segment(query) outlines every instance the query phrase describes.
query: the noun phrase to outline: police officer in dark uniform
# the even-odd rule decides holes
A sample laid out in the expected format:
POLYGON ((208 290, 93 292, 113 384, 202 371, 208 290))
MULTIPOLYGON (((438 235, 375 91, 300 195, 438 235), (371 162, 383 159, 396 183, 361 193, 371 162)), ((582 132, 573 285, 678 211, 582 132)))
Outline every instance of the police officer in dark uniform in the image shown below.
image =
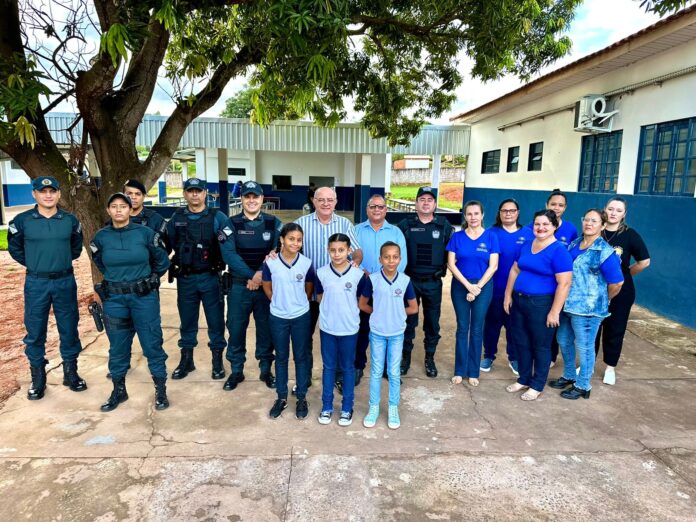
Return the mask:
POLYGON ((77 359, 81 350, 81 345, 78 334, 78 318, 77 287, 73 272, 72 261, 80 256, 82 249, 82 228, 76 217, 58 207, 60 188, 58 181, 52 177, 39 177, 32 181, 32 194, 37 203, 34 208, 19 214, 9 223, 8 240, 8 250, 13 259, 27 268, 24 290, 25 298, 24 320, 27 334, 24 338, 25 352, 30 363, 32 384, 28 392, 28 400, 38 400, 44 396, 46 385, 45 348, 49 310, 53 308, 60 339, 60 351, 63 361, 64 385, 77 392, 87 389, 86 382, 77 374, 77 359))
MULTIPOLYGON (((166 234, 166 221, 161 215, 152 209, 148 208, 143 205, 147 191, 144 185, 136 179, 129 179, 124 185, 124 194, 130 199, 132 207, 130 213, 130 223, 142 225, 148 227, 158 234, 163 241, 166 234)), ((131 347, 132 341, 135 335, 135 330, 131 330, 131 347)), ((111 378, 111 374, 107 373, 107 378, 111 378)))
POLYGON ((193 358, 193 350, 197 343, 199 309, 202 302, 208 328, 209 346, 212 352, 212 379, 222 379, 225 375, 222 359, 223 350, 226 346, 224 335, 225 324, 224 317, 224 304, 220 287, 219 274, 225 267, 220 251, 218 235, 227 222, 227 217, 221 212, 206 207, 207 188, 205 180, 190 177, 184 184, 184 196, 187 202, 187 206, 176 211, 168 223, 166 240, 175 251, 172 261, 173 274, 177 279, 177 302, 180 320, 180 339, 178 344, 181 349, 181 361, 172 374, 172 379, 182 379, 195 369, 193 358))
MULTIPOLYGON (((416 215, 400 222, 398 226, 405 236, 408 254, 406 273, 411 279, 415 290, 419 307, 422 301, 424 324, 425 371, 428 377, 435 378, 438 373, 434 358, 439 338, 439 324, 442 296, 442 279, 446 274, 447 253, 445 248, 454 230, 446 219, 434 215, 437 205, 437 197, 435 189, 431 187, 422 187, 418 189, 416 200, 416 215)), ((418 314, 408 316, 404 339, 401 374, 406 375, 410 367, 415 331, 418 324, 418 314)))
POLYGON ((163 348, 159 294, 159 279, 169 268, 169 258, 158 234, 147 227, 130 223, 129 216, 131 208, 131 201, 124 193, 116 193, 108 198, 107 210, 112 222, 97 232, 90 246, 94 263, 104 275, 104 280, 94 287, 103 303, 106 329, 110 344, 109 355, 109 370, 112 376, 113 390, 109 398, 101 407, 101 411, 111 411, 128 399, 125 383, 125 378, 130 362, 132 331, 137 333, 155 385, 155 406, 159 411, 169 406, 166 390, 167 371, 165 363, 167 356, 163 348))
POLYGON ((261 380, 270 388, 275 388, 275 379, 271 370, 274 357, 269 327, 270 302, 262 289, 261 267, 265 258, 277 245, 282 224, 278 218, 261 212, 263 201, 263 191, 261 186, 253 181, 248 181, 242 185, 241 196, 243 212, 229 219, 219 235, 221 253, 231 275, 231 285, 228 295, 227 325, 229 332, 227 359, 231 362, 232 372, 224 386, 224 390, 233 390, 245 379, 243 371, 246 358, 246 333, 249 323, 249 315, 253 312, 256 329, 256 343, 255 356, 259 363, 261 380))
POLYGON ((124 185, 124 193, 131 200, 132 208, 130 216, 130 223, 146 226, 159 234, 162 239, 166 233, 166 221, 160 214, 151 208, 145 207, 144 202, 147 191, 145 187, 140 181, 133 179, 128 179, 124 185))

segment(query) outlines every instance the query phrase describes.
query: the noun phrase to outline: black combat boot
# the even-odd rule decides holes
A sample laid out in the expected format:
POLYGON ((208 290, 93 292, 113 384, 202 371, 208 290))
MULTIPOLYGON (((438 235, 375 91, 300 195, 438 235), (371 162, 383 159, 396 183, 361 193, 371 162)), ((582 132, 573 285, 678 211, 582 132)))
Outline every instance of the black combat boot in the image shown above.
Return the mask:
POLYGON ((32 384, 27 393, 28 400, 38 400, 43 398, 44 396, 46 385, 46 372, 45 365, 49 362, 45 359, 40 366, 30 366, 32 380, 32 384))
POLYGON ((125 376, 118 378, 112 378, 113 386, 113 390, 109 398, 105 403, 101 405, 101 411, 108 412, 117 408, 119 404, 128 400, 128 396, 125 384, 125 376))
POLYGON ((156 410, 162 410, 166 409, 170 406, 166 393, 166 378, 156 377, 153 376, 153 380, 155 384, 155 406, 156 410))
POLYGON ((411 352, 404 350, 402 353, 402 358, 400 368, 400 373, 402 376, 407 375, 410 368, 411 360, 411 352))
POLYGON ((212 371, 211 375, 212 379, 217 380, 221 379, 225 377, 225 372, 222 355, 223 355, 223 349, 213 349, 212 352, 212 371))
POLYGON ((434 359, 434 353, 426 353, 425 358, 425 367, 426 375, 431 378, 437 377, 438 373, 437 367, 436 367, 434 359))
POLYGON ((87 383, 81 378, 77 372, 78 365, 77 360, 72 361, 63 361, 63 371, 64 375, 63 384, 65 386, 69 386, 70 390, 77 392, 83 391, 87 389, 87 383))
POLYGON ((181 348, 181 360, 179 364, 174 371, 171 378, 176 380, 185 378, 189 373, 195 370, 193 358, 193 348, 181 348))

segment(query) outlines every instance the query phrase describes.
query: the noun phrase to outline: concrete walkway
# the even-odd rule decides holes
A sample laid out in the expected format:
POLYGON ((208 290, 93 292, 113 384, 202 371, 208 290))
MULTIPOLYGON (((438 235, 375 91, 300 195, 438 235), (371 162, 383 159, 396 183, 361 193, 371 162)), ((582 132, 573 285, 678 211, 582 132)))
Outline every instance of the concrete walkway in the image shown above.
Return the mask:
MULTIPOLYGON (((348 428, 319 425, 321 359, 316 335, 314 381, 310 396, 310 418, 302 422, 294 419, 294 401, 278 421, 266 416, 275 396, 260 381, 252 354, 246 370, 247 380, 232 392, 222 391, 222 381, 212 381, 204 329, 196 355, 197 370, 183 381, 169 381, 170 409, 159 413, 153 410, 153 386, 138 346, 127 382, 130 400, 111 413, 100 413, 99 406, 111 391, 106 371, 107 338, 102 334, 85 337, 80 369, 90 388, 79 395, 62 386, 60 360, 51 360, 50 385, 44 401, 26 401, 27 383, 0 411, 0 511, 2 520, 67 520, 71 521, 276 520, 693 520, 696 515, 696 382, 695 333, 639 311, 633 319, 616 387, 602 385, 603 363, 598 363, 591 400, 566 401, 549 388, 537 402, 526 403, 504 391, 513 378, 503 354, 489 374, 483 374, 480 388, 450 384, 456 319, 446 297, 438 358, 440 377, 428 380, 422 368, 422 347, 415 352, 413 368, 402 386, 402 429, 388 430, 384 414, 375 429, 361 427, 367 404, 367 382, 358 387, 355 422, 348 428)), ((162 289, 165 342, 170 372, 178 362, 175 289, 162 289)), ((253 355, 253 328, 247 348, 253 355)), ((561 374, 557 366, 550 376, 561 374)))

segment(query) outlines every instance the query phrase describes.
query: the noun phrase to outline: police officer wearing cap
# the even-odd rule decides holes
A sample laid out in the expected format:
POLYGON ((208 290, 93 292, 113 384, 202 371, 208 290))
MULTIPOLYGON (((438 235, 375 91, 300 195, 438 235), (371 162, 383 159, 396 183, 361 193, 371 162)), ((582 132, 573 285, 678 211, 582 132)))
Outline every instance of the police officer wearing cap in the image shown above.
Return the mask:
MULTIPOLYGON (((148 208, 143 205, 147 191, 144 185, 136 179, 128 179, 124 185, 124 189, 123 193, 130 199, 132 207, 130 213, 130 223, 142 225, 148 227, 158 234, 163 242, 166 234, 166 221, 161 215, 152 209, 148 208)), ((132 341, 135 335, 134 329, 131 333, 131 347, 132 341)), ((107 378, 111 378, 111 374, 107 373, 107 378)))
MULTIPOLYGON (((439 338, 439 324, 442 296, 442 279, 446 274, 447 253, 445 248, 454 230, 451 224, 442 217, 436 216, 437 198, 436 190, 431 187, 420 187, 417 191, 415 216, 404 219, 398 225, 405 237, 408 255, 406 274, 410 277, 414 287, 419 308, 422 302, 424 322, 425 371, 428 377, 435 378, 438 373, 434 358, 439 338)), ((401 374, 406 375, 410 367, 415 331, 418 324, 418 314, 407 316, 407 324, 405 332, 401 368, 401 374)))
POLYGON ((261 268, 265 258, 277 246, 282 222, 274 216, 261 212, 263 201, 263 189, 256 181, 247 181, 242 185, 241 194, 243 212, 230 218, 219 235, 220 246, 223 259, 228 266, 231 276, 231 285, 228 295, 227 325, 229 332, 227 358, 231 364, 232 372, 224 385, 225 390, 234 390, 245 378, 243 371, 246 358, 246 334, 250 316, 253 312, 256 330, 256 341, 255 356, 259 363, 261 380, 270 388, 275 388, 275 380, 271 368, 274 358, 269 326, 270 302, 263 290, 261 268))
POLYGON ((180 321, 180 339, 178 344, 181 349, 181 361, 172 374, 172 379, 182 379, 195 369, 193 358, 193 350, 197 343, 199 309, 202 302, 208 328, 209 346, 212 353, 212 379, 222 379, 225 375, 222 359, 223 350, 226 346, 224 335, 225 326, 224 315, 224 305, 221 294, 219 274, 225 267, 220 251, 218 235, 227 222, 227 217, 222 213, 206 206, 207 190, 206 181, 195 178, 188 178, 184 184, 184 197, 188 205, 177 210, 167 224, 167 242, 174 250, 171 274, 177 278, 177 302, 180 321))
POLYGON ((78 318, 77 287, 71 262, 80 256, 82 249, 82 228, 77 218, 59 207, 60 193, 59 183, 54 177, 44 177, 35 178, 32 183, 32 194, 36 202, 35 207, 18 215, 9 223, 8 238, 8 250, 13 259, 27 268, 24 289, 25 300, 24 319, 27 334, 24 338, 25 352, 30 364, 32 383, 27 395, 29 400, 38 400, 44 396, 46 386, 45 349, 49 311, 53 307, 60 340, 60 351, 63 361, 64 385, 77 392, 85 390, 87 385, 77 372, 77 360, 81 350, 81 345, 78 334, 78 318))
POLYGON ((157 233, 141 225, 130 223, 131 201, 124 193, 115 193, 108 198, 107 210, 112 222, 98 231, 90 245, 93 261, 105 278, 95 288, 103 304, 107 335, 110 343, 108 364, 113 384, 113 390, 109 398, 101 407, 102 412, 112 411, 128 399, 125 382, 130 360, 133 331, 137 334, 155 385, 155 409, 162 410, 169 406, 166 390, 167 371, 165 363, 167 356, 163 348, 159 294, 159 278, 167 271, 169 264, 168 256, 157 233))

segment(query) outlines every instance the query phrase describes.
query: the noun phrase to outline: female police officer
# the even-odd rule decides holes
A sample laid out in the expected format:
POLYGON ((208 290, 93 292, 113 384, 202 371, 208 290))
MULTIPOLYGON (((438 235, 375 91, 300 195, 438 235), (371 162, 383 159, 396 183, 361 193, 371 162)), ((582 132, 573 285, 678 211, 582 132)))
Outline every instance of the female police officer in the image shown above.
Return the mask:
POLYGON ((114 388, 110 397, 101 407, 102 411, 110 411, 128 399, 125 383, 125 376, 129 365, 131 332, 136 331, 154 381, 156 390, 155 407, 159 410, 167 408, 169 404, 166 394, 166 355, 163 348, 158 288, 160 278, 168 269, 169 261, 158 234, 149 228, 129 222, 131 201, 124 193, 115 193, 108 199, 107 208, 111 223, 99 231, 90 245, 94 262, 104 276, 104 281, 95 287, 103 302, 106 327, 110 343, 109 366, 114 388))

